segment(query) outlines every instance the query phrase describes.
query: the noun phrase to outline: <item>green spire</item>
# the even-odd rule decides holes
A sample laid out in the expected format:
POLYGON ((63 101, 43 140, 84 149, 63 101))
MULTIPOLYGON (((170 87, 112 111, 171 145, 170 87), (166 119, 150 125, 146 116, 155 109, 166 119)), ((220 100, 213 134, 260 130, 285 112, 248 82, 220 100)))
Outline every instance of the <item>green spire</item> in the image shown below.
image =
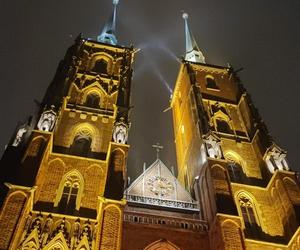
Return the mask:
POLYGON ((101 33, 97 38, 97 41, 110 44, 115 45, 117 44, 117 40, 115 35, 116 27, 116 15, 117 5, 119 2, 119 0, 113 0, 114 9, 111 17, 106 23, 101 33))
POLYGON ((192 33, 189 28, 188 23, 188 14, 184 12, 182 16, 185 21, 185 31, 186 43, 186 47, 185 60, 187 61, 201 63, 205 63, 205 58, 199 48, 192 33))

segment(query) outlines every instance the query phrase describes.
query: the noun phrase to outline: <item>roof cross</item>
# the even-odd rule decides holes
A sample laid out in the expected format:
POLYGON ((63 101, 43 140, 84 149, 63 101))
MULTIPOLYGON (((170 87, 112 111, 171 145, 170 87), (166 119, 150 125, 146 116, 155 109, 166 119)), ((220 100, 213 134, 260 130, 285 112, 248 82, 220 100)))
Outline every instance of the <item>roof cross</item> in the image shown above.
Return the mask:
POLYGON ((159 158, 159 154, 160 152, 163 148, 163 146, 158 143, 155 144, 151 146, 156 149, 157 157, 158 160, 159 158))

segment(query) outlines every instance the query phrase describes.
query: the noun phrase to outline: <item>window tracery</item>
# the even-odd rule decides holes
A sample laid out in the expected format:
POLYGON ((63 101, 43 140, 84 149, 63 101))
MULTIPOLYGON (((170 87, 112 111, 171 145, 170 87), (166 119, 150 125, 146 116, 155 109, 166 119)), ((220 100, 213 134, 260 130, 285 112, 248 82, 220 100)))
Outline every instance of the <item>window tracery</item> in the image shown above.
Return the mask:
POLYGON ((76 211, 74 210, 79 210, 81 197, 82 196, 83 188, 83 179, 78 172, 73 170, 73 171, 67 174, 62 180, 59 187, 58 195, 57 200, 55 206, 57 206, 60 213, 68 214, 72 214, 76 211))
POLYGON ((259 225, 256 217, 254 204, 250 198, 243 194, 241 195, 240 195, 238 199, 241 213, 245 226, 246 234, 253 237, 257 237, 259 233, 259 225))

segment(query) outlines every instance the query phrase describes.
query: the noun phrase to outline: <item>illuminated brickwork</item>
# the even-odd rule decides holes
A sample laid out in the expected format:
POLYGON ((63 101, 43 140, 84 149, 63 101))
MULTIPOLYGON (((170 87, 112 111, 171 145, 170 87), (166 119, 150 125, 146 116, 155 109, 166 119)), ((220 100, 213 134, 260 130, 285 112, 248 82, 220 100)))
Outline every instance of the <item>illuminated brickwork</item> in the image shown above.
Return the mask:
POLYGON ((7 166, 17 159, 16 166, 11 175, 14 179, 6 178, 13 184, 7 184, 9 188, 0 216, 0 249, 114 249, 121 249, 123 207, 126 205, 123 199, 123 190, 126 179, 126 167, 128 148, 127 142, 129 125, 130 90, 134 49, 88 40, 78 37, 74 44, 68 51, 47 91, 36 119, 32 120, 31 124, 22 127, 22 133, 18 132, 12 144, 8 145, 1 164, 7 166))
POLYGON ((201 214, 202 218, 208 221, 210 226, 211 249, 297 249, 297 238, 299 234, 299 222, 300 191, 298 181, 294 172, 290 171, 286 158, 286 152, 275 145, 244 87, 240 83, 239 79, 231 67, 223 67, 193 62, 183 61, 176 84, 171 104, 173 111, 174 129, 180 181, 190 190, 194 190, 203 212, 201 214))

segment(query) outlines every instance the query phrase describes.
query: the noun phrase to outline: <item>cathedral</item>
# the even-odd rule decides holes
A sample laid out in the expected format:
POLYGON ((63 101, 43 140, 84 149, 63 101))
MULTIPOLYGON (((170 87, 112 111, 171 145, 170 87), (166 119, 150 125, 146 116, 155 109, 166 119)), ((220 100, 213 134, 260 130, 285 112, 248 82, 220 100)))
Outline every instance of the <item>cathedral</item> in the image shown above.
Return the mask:
POLYGON ((83 38, 80 34, 59 63, 56 73, 45 94, 38 111, 26 123, 18 125, 7 146, 0 162, 1 173, 0 250, 206 250, 295 250, 300 249, 300 189, 296 173, 289 168, 287 153, 274 142, 248 93, 240 81, 236 71, 232 67, 208 64, 193 35, 188 22, 188 14, 183 14, 185 29, 185 56, 181 59, 180 67, 170 103, 172 112, 178 175, 160 159, 160 144, 152 145, 157 151, 156 160, 148 166, 144 164, 142 174, 131 183, 127 176, 127 158, 130 153, 128 139, 130 126, 131 90, 134 57, 138 49, 119 45, 116 35, 116 12, 118 1, 113 0, 113 14, 96 40, 83 38))

